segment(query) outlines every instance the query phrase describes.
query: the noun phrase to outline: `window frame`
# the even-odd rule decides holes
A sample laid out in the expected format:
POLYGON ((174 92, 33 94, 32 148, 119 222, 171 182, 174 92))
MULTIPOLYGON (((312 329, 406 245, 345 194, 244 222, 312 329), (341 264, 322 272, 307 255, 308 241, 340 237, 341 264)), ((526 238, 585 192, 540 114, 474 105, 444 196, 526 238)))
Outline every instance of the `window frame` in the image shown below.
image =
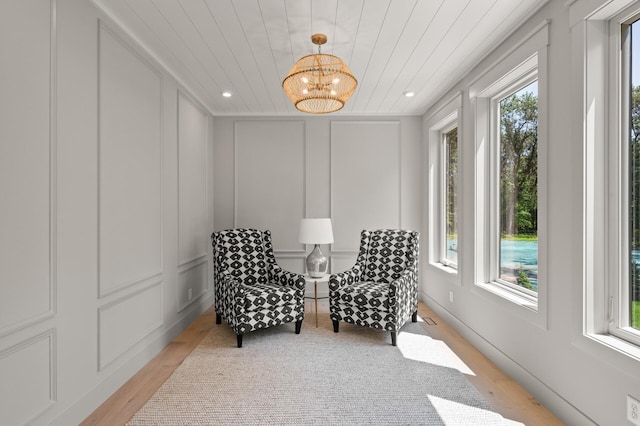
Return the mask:
MULTIPOLYGON (((441 140, 440 155, 441 159, 440 163, 441 167, 439 172, 440 186, 439 203, 441 207, 439 229, 439 237, 440 243, 438 259, 441 264, 447 267, 457 270, 459 261, 457 255, 455 263, 447 257, 448 248, 447 247, 447 239, 448 231, 447 227, 448 215, 447 203, 448 199, 448 160, 447 162, 448 155, 447 134, 456 128, 457 132, 457 145, 458 155, 456 163, 458 171, 456 178, 456 215, 459 215, 459 194, 460 178, 459 174, 460 146, 460 126, 456 115, 455 120, 448 125, 439 130, 441 140)), ((459 242, 459 223, 457 223, 456 230, 456 234, 459 242)))
POLYGON ((469 98, 474 117, 475 160, 474 251, 474 284, 472 292, 490 299, 506 310, 543 329, 548 328, 547 231, 547 180, 548 124, 547 120, 548 54, 550 21, 544 20, 507 51, 483 74, 469 84, 469 98), (538 293, 529 294, 520 287, 515 289, 497 280, 499 269, 499 186, 495 184, 499 177, 499 166, 495 160, 499 154, 499 146, 495 143, 498 139, 500 129, 497 123, 495 103, 504 95, 508 95, 536 79, 538 80, 538 293))
MULTIPOLYGON (((495 202, 498 204, 492 207, 491 238, 495 238, 496 242, 491 245, 495 247, 496 253, 491 253, 490 264, 490 276, 489 280, 495 284, 503 286, 525 298, 530 299, 532 303, 537 303, 537 293, 502 279, 500 275, 500 263, 501 253, 500 244, 501 240, 500 233, 501 226, 499 217, 500 208, 500 154, 501 150, 500 123, 500 105, 501 101, 516 93, 530 84, 538 80, 538 70, 537 63, 535 68, 528 71, 524 71, 523 75, 513 81, 502 90, 497 93, 490 99, 491 111, 491 131, 492 139, 491 148, 491 161, 495 163, 491 168, 491 190, 496 192, 495 202)), ((540 195, 538 190, 538 199, 540 195)))
MULTIPOLYGON (((429 239, 427 247, 427 257, 429 265, 454 278, 454 282, 460 286, 459 269, 462 263, 462 256, 460 243, 462 236, 460 217, 458 219, 458 256, 456 265, 446 260, 446 205, 445 190, 446 180, 444 175, 446 158, 443 149, 443 133, 457 127, 458 131, 458 170, 460 171, 462 163, 464 147, 462 141, 463 135, 461 109, 461 93, 456 93, 435 112, 423 121, 425 151, 427 156, 425 160, 426 170, 426 186, 429 195, 425 204, 426 218, 428 233, 434 237, 429 239)), ((459 172, 457 183, 457 208, 459 213, 463 201, 462 192, 462 177, 459 172)))
POLYGON ((630 107, 629 98, 632 88, 630 82, 630 38, 624 34, 633 22, 640 20, 640 4, 635 4, 614 16, 608 22, 608 31, 610 40, 609 61, 610 73, 616 78, 609 78, 608 99, 611 107, 608 140, 608 154, 612 161, 608 162, 606 173, 610 183, 609 225, 609 257, 608 304, 607 309, 608 323, 607 330, 610 334, 640 348, 640 330, 633 329, 630 325, 630 307, 629 292, 630 280, 629 267, 630 263, 629 218, 630 196, 629 192, 630 166, 629 138, 630 128, 629 113, 630 107))
POLYGON ((573 344, 609 362, 614 362, 634 377, 640 378, 636 365, 640 358, 640 343, 622 330, 618 330, 620 309, 620 284, 629 270, 622 264, 629 242, 623 243, 623 224, 628 223, 625 209, 621 202, 624 189, 622 175, 627 173, 623 160, 621 137, 623 126, 627 128, 622 115, 624 97, 621 84, 622 60, 621 25, 640 13, 640 0, 622 0, 604 5, 581 1, 570 5, 570 23, 573 47, 572 74, 578 76, 574 82, 573 93, 578 103, 572 116, 573 130, 580 143, 582 159, 581 166, 583 216, 582 221, 582 253, 580 266, 581 278, 580 285, 573 288, 580 309, 576 309, 576 329, 573 344))

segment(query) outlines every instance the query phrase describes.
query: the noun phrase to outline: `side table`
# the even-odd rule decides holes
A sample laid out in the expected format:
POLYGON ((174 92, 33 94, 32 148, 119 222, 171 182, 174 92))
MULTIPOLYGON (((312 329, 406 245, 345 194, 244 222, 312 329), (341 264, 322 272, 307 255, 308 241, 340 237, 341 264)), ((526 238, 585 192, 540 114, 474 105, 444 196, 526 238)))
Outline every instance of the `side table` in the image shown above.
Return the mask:
POLYGON ((314 283, 314 297, 304 297, 307 299, 315 299, 315 303, 316 329, 318 326, 318 299, 328 299, 328 296, 319 298, 317 294, 317 284, 319 283, 328 282, 331 274, 327 274, 319 278, 315 278, 311 277, 307 274, 305 274, 304 277, 307 283, 314 283))

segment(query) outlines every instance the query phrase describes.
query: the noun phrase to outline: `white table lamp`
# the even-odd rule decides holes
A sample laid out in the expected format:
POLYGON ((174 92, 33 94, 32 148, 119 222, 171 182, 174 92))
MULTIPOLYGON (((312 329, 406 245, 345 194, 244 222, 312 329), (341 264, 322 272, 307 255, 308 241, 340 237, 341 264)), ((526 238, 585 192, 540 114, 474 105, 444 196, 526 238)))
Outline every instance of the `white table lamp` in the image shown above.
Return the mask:
POLYGON ((314 244, 314 248, 310 254, 306 257, 306 263, 307 273, 313 278, 321 278, 327 273, 328 259, 324 255, 320 249, 320 244, 329 244, 334 242, 331 221, 329 218, 307 218, 301 220, 299 231, 299 242, 303 244, 314 244))

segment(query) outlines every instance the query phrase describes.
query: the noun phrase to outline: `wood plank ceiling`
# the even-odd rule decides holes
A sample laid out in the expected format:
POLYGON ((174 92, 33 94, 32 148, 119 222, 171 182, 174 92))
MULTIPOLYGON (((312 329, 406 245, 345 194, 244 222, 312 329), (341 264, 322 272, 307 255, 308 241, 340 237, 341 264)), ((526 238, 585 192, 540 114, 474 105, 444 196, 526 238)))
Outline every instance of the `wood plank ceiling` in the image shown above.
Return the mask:
POLYGON ((321 52, 334 54, 345 61, 358 81, 358 88, 342 110, 333 114, 362 115, 420 115, 508 35, 549 0, 222 0, 93 0, 105 13, 125 28, 130 35, 148 50, 215 115, 277 115, 300 114, 282 92, 282 81, 298 58, 318 51, 309 38, 315 33, 324 33, 329 37, 321 52), (229 89, 234 95, 225 99, 220 93, 229 89), (405 91, 416 92, 413 98, 402 96, 405 91))

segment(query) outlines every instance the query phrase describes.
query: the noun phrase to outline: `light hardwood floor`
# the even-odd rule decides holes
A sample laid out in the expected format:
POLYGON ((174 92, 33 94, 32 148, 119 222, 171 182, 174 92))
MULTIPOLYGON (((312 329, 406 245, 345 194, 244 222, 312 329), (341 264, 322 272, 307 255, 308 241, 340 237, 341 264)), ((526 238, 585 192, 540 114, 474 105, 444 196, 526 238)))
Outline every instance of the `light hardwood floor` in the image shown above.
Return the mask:
MULTIPOLYGON (((477 388, 498 413, 507 419, 527 425, 539 425, 550 426, 563 424, 559 420, 532 396, 463 338, 424 303, 419 303, 419 316, 425 319, 426 329, 430 337, 443 341, 475 374, 465 376, 477 388)), ((215 324, 215 313, 209 308, 133 377, 88 417, 81 425, 106 425, 111 426, 125 424, 145 403, 200 342, 215 324)), ((306 327, 315 326, 315 305, 307 301, 306 310, 306 327)), ((322 300, 318 302, 319 314, 329 314, 328 301, 322 300)))

